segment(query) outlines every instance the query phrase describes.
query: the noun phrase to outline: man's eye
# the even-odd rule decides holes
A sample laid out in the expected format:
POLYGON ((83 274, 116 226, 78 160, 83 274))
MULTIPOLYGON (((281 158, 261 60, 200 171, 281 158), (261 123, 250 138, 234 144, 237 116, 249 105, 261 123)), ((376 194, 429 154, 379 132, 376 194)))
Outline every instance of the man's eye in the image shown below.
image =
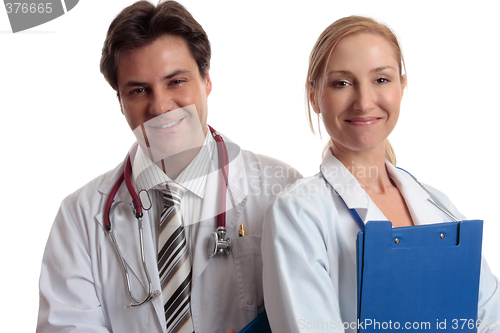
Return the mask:
POLYGON ((141 87, 139 88, 137 88, 131 91, 131 94, 141 94, 145 92, 145 89, 141 87))
POLYGON ((174 80, 170 82, 170 85, 178 85, 182 83, 183 81, 179 79, 175 80, 174 80))

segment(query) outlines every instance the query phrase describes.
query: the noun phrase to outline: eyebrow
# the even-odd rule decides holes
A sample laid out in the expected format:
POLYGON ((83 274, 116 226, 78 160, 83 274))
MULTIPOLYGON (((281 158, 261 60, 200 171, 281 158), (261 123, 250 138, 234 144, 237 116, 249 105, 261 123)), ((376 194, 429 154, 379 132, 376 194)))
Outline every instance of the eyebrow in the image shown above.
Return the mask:
POLYGON ((184 70, 180 69, 178 70, 177 70, 168 75, 167 75, 162 79, 166 80, 170 79, 176 76, 182 74, 187 73, 190 71, 188 70, 184 70))
MULTIPOLYGON (((171 73, 163 77, 163 80, 168 80, 176 76, 189 72, 189 70, 178 69, 171 73)), ((149 84, 146 82, 139 81, 135 81, 131 80, 133 81, 129 81, 123 86, 126 87, 130 87, 143 86, 149 84)))
POLYGON ((393 66, 382 66, 384 67, 379 67, 374 69, 374 70, 371 71, 373 72, 380 72, 385 70, 388 69, 392 70, 397 71, 393 66))
MULTIPOLYGON (((374 73, 376 73, 381 72, 387 69, 391 69, 392 70, 397 71, 394 67, 390 66, 382 66, 373 69, 369 72, 374 73)), ((325 75, 328 76, 332 74, 336 74, 347 75, 352 74, 352 72, 343 70, 332 70, 325 75)))

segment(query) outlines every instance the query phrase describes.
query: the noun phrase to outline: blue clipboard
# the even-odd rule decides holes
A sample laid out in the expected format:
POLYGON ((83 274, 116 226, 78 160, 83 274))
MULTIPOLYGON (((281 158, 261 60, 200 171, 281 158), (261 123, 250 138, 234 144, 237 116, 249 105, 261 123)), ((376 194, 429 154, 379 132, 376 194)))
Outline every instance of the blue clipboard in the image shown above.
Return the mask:
POLYGON ((251 322, 247 325, 241 330, 237 333, 272 333, 268 320, 267 314, 264 310, 264 312, 260 314, 251 322))
POLYGON ((458 327, 460 331, 476 332, 481 255, 483 221, 475 220, 394 228, 389 221, 371 221, 366 224, 365 231, 358 232, 357 243, 357 281, 358 295, 357 300, 359 325, 358 332, 400 331, 405 329, 440 332, 456 332, 458 327))

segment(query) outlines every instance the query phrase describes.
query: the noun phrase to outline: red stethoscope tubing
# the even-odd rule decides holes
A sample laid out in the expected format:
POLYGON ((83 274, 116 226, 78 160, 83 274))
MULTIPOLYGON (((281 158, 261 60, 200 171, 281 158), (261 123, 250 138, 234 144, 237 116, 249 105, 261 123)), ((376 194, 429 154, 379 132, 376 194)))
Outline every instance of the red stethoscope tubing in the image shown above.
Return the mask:
POLYGON ((218 152, 219 156, 219 167, 221 171, 220 184, 221 192, 222 194, 219 199, 219 212, 221 212, 217 217, 217 227, 225 228, 226 224, 226 198, 228 183, 228 177, 227 179, 228 171, 228 163, 229 165, 227 148, 223 140, 222 136, 215 131, 210 125, 209 128, 216 142, 218 152))
MULTIPOLYGON (((123 181, 125 181, 128 191, 132 198, 136 218, 141 218, 143 214, 143 209, 141 201, 134 189, 131 180, 131 175, 132 169, 130 157, 128 154, 124 171, 114 185, 105 204, 104 213, 104 226, 109 232, 111 229, 110 212, 115 196, 123 181)), ((216 142, 219 155, 219 165, 222 177, 220 177, 221 196, 219 202, 219 211, 221 212, 217 217, 217 227, 221 227, 225 228, 226 222, 226 199, 228 179, 228 167, 229 161, 227 148, 221 135, 216 132, 211 126, 208 126, 216 142)))

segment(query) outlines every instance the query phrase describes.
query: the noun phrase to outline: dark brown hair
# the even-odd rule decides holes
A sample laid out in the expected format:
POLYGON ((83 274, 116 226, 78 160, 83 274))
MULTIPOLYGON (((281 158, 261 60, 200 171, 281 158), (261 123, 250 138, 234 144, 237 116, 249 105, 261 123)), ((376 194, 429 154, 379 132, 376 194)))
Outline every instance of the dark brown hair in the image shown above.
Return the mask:
POLYGON ((207 35, 202 27, 182 5, 175 1, 167 1, 155 6, 147 1, 139 1, 124 9, 114 20, 108 30, 106 39, 103 46, 100 68, 101 72, 111 87, 119 93, 116 74, 118 59, 121 54, 152 43, 167 34, 181 37, 185 40, 190 51, 197 64, 201 76, 203 80, 210 65, 211 47, 207 35))

